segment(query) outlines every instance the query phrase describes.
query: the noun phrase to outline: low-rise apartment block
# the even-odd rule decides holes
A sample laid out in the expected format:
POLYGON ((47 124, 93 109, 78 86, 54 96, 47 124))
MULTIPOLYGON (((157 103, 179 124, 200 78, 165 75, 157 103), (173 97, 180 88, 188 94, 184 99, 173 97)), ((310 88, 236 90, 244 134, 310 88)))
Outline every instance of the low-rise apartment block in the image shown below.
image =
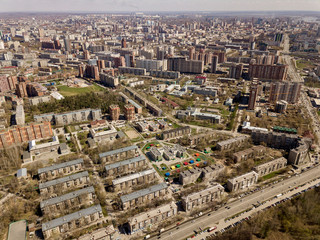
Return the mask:
POLYGON ((206 142, 213 138, 215 135, 215 133, 213 132, 209 132, 205 133, 197 135, 190 136, 190 145, 196 145, 200 143, 202 141, 206 141, 206 142))
POLYGON ((91 185, 90 187, 85 188, 72 192, 68 193, 64 195, 48 199, 41 202, 40 203, 40 207, 43 214, 50 215, 54 215, 59 211, 67 209, 72 209, 76 207, 79 207, 86 204, 92 204, 96 197, 94 189, 91 185))
POLYGON ((259 175, 256 172, 252 171, 250 172, 236 177, 232 179, 229 179, 227 183, 227 187, 230 192, 235 191, 239 191, 244 190, 257 183, 259 175))
POLYGON ((225 169, 224 165, 220 164, 215 164, 202 168, 202 177, 206 180, 212 180, 216 179, 219 175, 223 173, 225 169))
POLYGON ((179 138, 185 136, 183 135, 187 135, 191 134, 191 128, 188 126, 184 126, 186 127, 181 127, 174 129, 163 131, 161 137, 164 140, 174 138, 179 138))
POLYGON ((117 176, 131 172, 135 172, 136 169, 145 166, 147 163, 147 161, 145 157, 141 155, 137 157, 122 161, 106 165, 105 168, 106 176, 109 177, 117 177, 117 176))
POLYGON ((130 146, 118 149, 103 153, 100 153, 99 156, 102 162, 113 162, 118 161, 123 159, 127 159, 133 157, 138 154, 138 147, 135 145, 131 145, 133 146, 130 146))
POLYGON ((112 180, 112 184, 115 192, 116 191, 125 190, 134 186, 145 184, 147 184, 153 181, 156 177, 156 173, 154 169, 149 169, 147 170, 129 175, 119 178, 112 180))
POLYGON ((89 183, 89 176, 87 170, 83 172, 77 173, 66 177, 60 178, 39 184, 40 193, 42 194, 49 193, 53 193, 56 191, 65 191, 73 187, 81 187, 89 183))
POLYGON ((258 146, 254 146, 248 149, 246 149, 242 151, 237 152, 233 154, 233 158, 235 162, 238 162, 249 159, 249 158, 253 158, 253 157, 261 155, 265 152, 266 152, 266 147, 260 145, 258 146))
POLYGON ((51 239, 53 235, 64 234, 69 231, 72 231, 88 225, 99 220, 99 219, 103 218, 103 215, 102 210, 100 205, 96 205, 89 208, 84 209, 74 213, 58 218, 42 224, 42 231, 45 239, 51 239))
POLYGON ((165 197, 168 193, 168 187, 166 183, 162 183, 160 184, 151 186, 151 187, 134 192, 130 194, 124 195, 120 197, 122 205, 123 210, 126 210, 130 208, 134 208, 139 205, 142 205, 148 203, 154 199, 161 198, 165 197))
POLYGON ((171 203, 163 205, 145 212, 141 213, 129 218, 128 221, 129 228, 131 233, 133 233, 138 230, 144 229, 150 225, 154 225, 158 224, 167 219, 171 218, 176 215, 177 215, 178 210, 177 205, 173 202, 171 202, 171 203))
POLYGON ((183 185, 191 184, 192 183, 196 182, 196 181, 202 174, 202 170, 198 168, 192 168, 194 169, 185 170, 187 171, 180 172, 179 177, 179 182, 183 185))
POLYGON ((60 177, 64 175, 68 175, 82 170, 83 168, 83 159, 81 158, 82 159, 78 159, 50 166, 38 169, 38 175, 41 181, 42 180, 50 180, 55 178, 60 177))
POLYGON ((219 184, 214 184, 214 185, 210 187, 199 192, 193 193, 189 195, 182 198, 182 205, 185 211, 190 211, 198 207, 201 207, 211 202, 218 201, 221 197, 224 191, 224 188, 219 184))
POLYGON ((244 142, 246 142, 248 138, 248 136, 241 136, 234 138, 223 141, 217 143, 217 149, 221 151, 226 150, 228 150, 240 145, 241 144, 244 142))
POLYGON ((287 165, 287 159, 283 157, 281 157, 260 165, 256 166, 253 170, 257 173, 258 173, 260 177, 263 176, 264 176, 270 173, 281 169, 286 167, 287 165))

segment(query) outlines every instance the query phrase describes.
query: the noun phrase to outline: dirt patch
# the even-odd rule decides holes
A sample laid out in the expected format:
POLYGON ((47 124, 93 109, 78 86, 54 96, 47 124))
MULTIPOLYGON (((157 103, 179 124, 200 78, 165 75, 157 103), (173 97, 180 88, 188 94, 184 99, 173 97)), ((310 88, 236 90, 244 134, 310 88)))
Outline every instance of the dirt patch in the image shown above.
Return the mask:
POLYGON ((125 131, 125 134, 131 139, 135 139, 140 137, 140 135, 134 130, 127 130, 129 131, 125 131))

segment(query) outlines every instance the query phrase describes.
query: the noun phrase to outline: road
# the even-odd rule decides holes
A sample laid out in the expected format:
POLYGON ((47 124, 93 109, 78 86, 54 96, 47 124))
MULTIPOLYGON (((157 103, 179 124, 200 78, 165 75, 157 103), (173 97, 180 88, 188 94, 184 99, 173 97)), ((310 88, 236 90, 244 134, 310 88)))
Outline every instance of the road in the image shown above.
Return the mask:
MULTIPOLYGON (((224 222, 224 218, 225 219, 246 210, 252 206, 252 204, 256 204, 257 201, 262 202, 272 198, 277 195, 285 192, 300 185, 304 184, 314 179, 319 177, 320 170, 320 166, 316 167, 302 173, 298 176, 295 176, 282 181, 271 186, 265 188, 250 195, 248 195, 229 204, 226 205, 230 207, 229 210, 225 208, 220 208, 219 210, 212 212, 210 216, 204 215, 196 219, 194 223, 188 222, 181 224, 178 229, 170 230, 161 234, 161 239, 168 240, 173 240, 184 239, 192 235, 194 230, 199 230, 199 226, 203 229, 224 222)), ((156 236, 150 239, 158 239, 158 237, 156 236)))

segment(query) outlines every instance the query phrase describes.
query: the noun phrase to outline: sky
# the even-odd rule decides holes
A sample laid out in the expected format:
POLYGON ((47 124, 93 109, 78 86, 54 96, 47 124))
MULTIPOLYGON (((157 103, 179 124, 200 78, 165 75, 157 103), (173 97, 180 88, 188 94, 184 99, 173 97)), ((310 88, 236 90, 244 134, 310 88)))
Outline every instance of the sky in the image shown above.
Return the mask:
POLYGON ((132 12, 141 11, 195 11, 320 11, 320 0, 0 0, 0 12, 40 12, 44 11, 65 12, 97 12, 128 11, 132 12))

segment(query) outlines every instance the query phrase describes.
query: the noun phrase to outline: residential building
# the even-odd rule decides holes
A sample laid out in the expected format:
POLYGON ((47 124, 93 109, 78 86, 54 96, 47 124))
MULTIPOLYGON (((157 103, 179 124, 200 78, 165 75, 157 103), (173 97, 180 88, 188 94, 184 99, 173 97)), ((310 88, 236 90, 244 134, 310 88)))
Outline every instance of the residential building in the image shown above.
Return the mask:
POLYGON ((147 170, 122 177, 112 180, 113 189, 114 191, 118 191, 122 190, 123 191, 129 188, 140 185, 147 184, 153 181, 156 177, 156 173, 154 169, 153 168, 147 170))
POLYGON ((85 185, 89 183, 89 176, 87 170, 83 172, 77 173, 66 177, 60 178, 39 184, 39 189, 41 194, 45 194, 48 193, 50 194, 55 192, 56 191, 63 191, 70 190, 70 188, 75 187, 80 187, 85 185))
POLYGON ((109 111, 110 117, 112 121, 116 121, 119 120, 120 113, 120 109, 118 105, 110 105, 109 107, 109 111))
POLYGON ((187 212, 191 211, 197 208, 206 207, 207 207, 209 203, 216 202, 220 200, 223 193, 224 193, 224 189, 220 184, 216 183, 215 184, 201 191, 190 194, 184 197, 182 197, 182 205, 183 209, 187 212))
POLYGON ((246 149, 242 151, 237 152, 233 154, 233 160, 237 163, 241 161, 248 160, 246 159, 252 158, 257 156, 261 156, 262 154, 266 152, 266 147, 265 147, 261 145, 257 146, 254 146, 250 148, 246 149))
POLYGON ((160 151, 159 152, 158 148, 154 147, 151 147, 149 153, 149 157, 150 155, 151 160, 156 161, 161 161, 162 159, 162 155, 160 151))
POLYGON ((217 72, 218 60, 218 56, 217 55, 213 55, 212 58, 211 69, 211 73, 216 73, 217 72))
POLYGON ((271 83, 270 88, 269 102, 274 103, 278 101, 283 100, 289 103, 293 104, 298 102, 300 95, 302 84, 297 82, 274 82, 276 83, 271 83))
POLYGON ((250 92, 248 106, 248 110, 253 110, 255 109, 257 100, 259 95, 261 91, 261 86, 257 84, 253 84, 250 89, 250 92))
POLYGON ((41 123, 32 123, 28 125, 26 125, 22 127, 17 127, 0 131, 0 148, 9 147, 13 145, 18 144, 24 143, 33 140, 39 140, 48 138, 53 136, 53 134, 50 122, 45 122, 41 123))
POLYGON ((107 141, 111 141, 115 140, 118 136, 119 132, 117 131, 113 125, 106 125, 108 126, 104 126, 93 128, 92 127, 89 131, 90 135, 94 141, 95 142, 97 143, 107 141))
POLYGON ((200 60, 187 60, 187 58, 185 57, 173 57, 168 59, 168 70, 171 71, 177 71, 181 73, 191 73, 202 74, 204 71, 204 61, 200 60))
POLYGON ((166 71, 167 69, 167 61, 166 59, 162 60, 144 59, 136 59, 136 67, 138 68, 142 68, 146 69, 147 72, 150 72, 151 70, 162 71, 166 71))
POLYGON ((77 240, 112 240, 116 237, 113 236, 116 234, 116 230, 114 228, 112 224, 105 227, 101 228, 86 234, 79 237, 77 240))
POLYGON ((100 205, 96 205, 89 208, 83 209, 77 212, 69 214, 42 224, 42 231, 45 239, 50 239, 55 235, 64 234, 64 236, 66 232, 81 228, 87 226, 92 223, 97 221, 102 218, 103 218, 103 215, 102 210, 100 205))
POLYGON ((229 139, 224 141, 218 142, 216 146, 218 150, 222 151, 225 150, 229 150, 234 148, 247 141, 248 140, 248 136, 240 136, 238 137, 229 139))
POLYGON ((147 161, 145 157, 141 155, 141 156, 136 157, 129 159, 121 161, 106 165, 105 168, 105 173, 107 177, 112 177, 112 178, 133 172, 136 172, 137 169, 144 167, 147 163, 147 161))
POLYGON ((167 71, 155 70, 151 70, 150 72, 150 76, 154 77, 163 78, 175 79, 180 78, 180 72, 176 71, 167 71))
POLYGON ((127 74, 140 75, 144 75, 142 76, 146 75, 146 69, 142 68, 126 67, 124 67, 120 66, 119 68, 118 66, 119 73, 122 74, 127 74))
POLYGON ((177 216, 178 209, 177 205, 173 202, 171 202, 171 203, 159 206, 148 211, 140 213, 132 217, 128 218, 128 223, 130 232, 133 233, 138 230, 144 229, 151 225, 156 225, 168 219, 172 219, 176 214, 177 216))
POLYGON ((209 181, 214 180, 223 173, 225 169, 224 165, 220 164, 215 164, 202 168, 202 178, 209 181))
POLYGON ((240 191, 244 190, 257 183, 259 175, 256 172, 252 171, 250 172, 236 177, 232 179, 229 179, 227 183, 227 187, 230 192, 236 191, 240 191))
POLYGON ((52 98, 51 95, 46 95, 44 96, 40 96, 36 97, 28 98, 30 105, 34 105, 33 106, 37 105, 41 103, 50 102, 52 98))
POLYGON ((288 159, 288 163, 292 165, 297 165, 295 166, 306 164, 309 160, 308 153, 310 148, 310 144, 302 140, 301 139, 298 143, 298 146, 295 148, 290 150, 288 159))
POLYGON ((187 185, 196 182, 198 178, 200 178, 202 174, 202 170, 198 168, 192 168, 194 169, 185 170, 187 171, 180 172, 179 177, 179 182, 183 185, 187 185))
POLYGON ((99 75, 101 83, 106 86, 111 87, 117 87, 119 84, 119 78, 105 73, 100 73, 99 75))
POLYGON ((257 78, 265 80, 278 80, 283 81, 287 79, 288 65, 279 65, 281 64, 275 65, 274 65, 254 64, 250 64, 249 67, 249 76, 252 80, 252 78, 257 78))
POLYGON ((25 114, 23 105, 18 105, 16 108, 15 121, 17 125, 21 125, 20 126, 25 124, 25 114))
POLYGON ((90 187, 80 189, 60 196, 47 199, 40 202, 40 208, 43 214, 51 216, 57 215, 57 212, 65 210, 69 210, 82 207, 91 203, 91 205, 96 198, 94 187, 90 186, 90 187))
POLYGON ((129 104, 128 104, 124 106, 124 110, 125 118, 127 121, 131 121, 135 119, 135 107, 133 105, 129 104))
POLYGON ((59 148, 60 148, 60 144, 59 140, 57 136, 53 136, 52 139, 52 141, 48 141, 44 143, 38 143, 34 140, 29 141, 28 148, 29 151, 31 155, 39 155, 43 153, 54 152, 58 152, 59 148))
POLYGON ((231 64, 231 66, 229 68, 229 78, 240 79, 242 75, 243 68, 243 64, 231 64))
POLYGON ((123 195, 120 197, 122 205, 123 210, 126 210, 130 208, 134 208, 145 204, 148 203, 153 200, 164 198, 166 198, 168 194, 168 187, 166 183, 159 183, 161 184, 154 185, 148 188, 144 189, 125 195, 123 195))
POLYGON ((127 159, 136 156, 138 153, 138 147, 135 145, 131 145, 133 146, 130 146, 122 148, 99 154, 99 158, 100 158, 102 162, 115 162, 121 160, 127 159))
POLYGON ((191 128, 188 126, 184 126, 186 127, 180 127, 175 129, 167 130, 163 131, 161 135, 161 138, 164 140, 174 138, 179 138, 185 136, 183 135, 187 135, 191 134, 191 128))
POLYGON ((260 177, 264 176, 268 174, 286 167, 287 165, 287 159, 286 159, 283 157, 281 157, 265 163, 257 166, 253 169, 256 173, 258 173, 260 177))
POLYGON ((84 163, 82 158, 70 161, 61 163, 46 167, 38 169, 38 175, 40 179, 40 180, 45 181, 53 179, 67 175, 75 173, 82 170, 83 169, 83 165, 84 163))

